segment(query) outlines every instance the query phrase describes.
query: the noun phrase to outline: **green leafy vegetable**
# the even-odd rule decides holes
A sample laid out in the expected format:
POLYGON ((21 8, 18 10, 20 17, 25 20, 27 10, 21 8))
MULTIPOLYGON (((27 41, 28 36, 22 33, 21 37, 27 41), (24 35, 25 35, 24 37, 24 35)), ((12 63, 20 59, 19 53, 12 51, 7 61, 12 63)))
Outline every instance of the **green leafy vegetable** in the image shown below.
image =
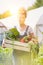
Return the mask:
POLYGON ((19 34, 19 33, 16 28, 11 28, 13 29, 9 29, 9 30, 5 32, 7 40, 8 39, 16 40, 18 38, 19 34))
POLYGON ((36 44, 32 41, 29 42, 29 43, 31 51, 38 54, 39 50, 39 44, 38 43, 36 44))

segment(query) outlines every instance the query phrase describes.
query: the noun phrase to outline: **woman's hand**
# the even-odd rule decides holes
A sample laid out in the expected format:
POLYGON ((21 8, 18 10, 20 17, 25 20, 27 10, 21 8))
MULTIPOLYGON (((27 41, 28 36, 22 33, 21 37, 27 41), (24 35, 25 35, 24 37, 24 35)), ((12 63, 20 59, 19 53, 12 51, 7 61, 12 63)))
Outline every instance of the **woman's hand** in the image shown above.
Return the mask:
POLYGON ((6 40, 3 40, 2 45, 3 48, 6 48, 5 43, 4 41, 6 40))
POLYGON ((37 37, 33 37, 32 40, 33 42, 37 44, 38 42, 38 38, 37 37))
POLYGON ((2 47, 5 48, 6 48, 5 44, 2 44, 2 47))

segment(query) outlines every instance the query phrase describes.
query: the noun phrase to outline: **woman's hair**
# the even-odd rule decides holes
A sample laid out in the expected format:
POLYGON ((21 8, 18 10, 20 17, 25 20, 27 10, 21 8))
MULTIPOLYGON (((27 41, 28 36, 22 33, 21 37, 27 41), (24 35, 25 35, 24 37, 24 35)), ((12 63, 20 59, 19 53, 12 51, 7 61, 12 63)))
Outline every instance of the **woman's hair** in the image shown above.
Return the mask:
POLYGON ((20 13, 18 14, 22 13, 25 14, 25 18, 27 15, 27 10, 26 12, 25 8, 21 7, 23 8, 20 8, 18 12, 20 13))

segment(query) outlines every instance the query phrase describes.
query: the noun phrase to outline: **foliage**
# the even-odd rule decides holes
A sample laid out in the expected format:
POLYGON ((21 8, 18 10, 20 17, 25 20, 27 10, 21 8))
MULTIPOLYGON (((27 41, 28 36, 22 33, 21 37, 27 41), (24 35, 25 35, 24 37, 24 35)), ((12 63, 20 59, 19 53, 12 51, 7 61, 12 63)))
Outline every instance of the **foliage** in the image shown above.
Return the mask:
POLYGON ((0 47, 0 65, 12 65, 13 64, 12 61, 12 55, 13 49, 9 48, 4 48, 0 47))
POLYGON ((39 50, 39 44, 37 42, 37 44, 32 41, 29 42, 31 54, 33 59, 35 59, 37 57, 39 50))
POLYGON ((43 65, 43 46, 40 46, 39 51, 38 57, 34 60, 36 62, 33 62, 37 65, 43 65))
POLYGON ((12 15, 10 12, 11 11, 7 11, 2 14, 0 14, 0 19, 2 19, 8 17, 12 15))
POLYGON ((43 0, 36 0, 34 4, 30 7, 29 6, 28 11, 31 10, 38 8, 42 6, 43 6, 43 0))

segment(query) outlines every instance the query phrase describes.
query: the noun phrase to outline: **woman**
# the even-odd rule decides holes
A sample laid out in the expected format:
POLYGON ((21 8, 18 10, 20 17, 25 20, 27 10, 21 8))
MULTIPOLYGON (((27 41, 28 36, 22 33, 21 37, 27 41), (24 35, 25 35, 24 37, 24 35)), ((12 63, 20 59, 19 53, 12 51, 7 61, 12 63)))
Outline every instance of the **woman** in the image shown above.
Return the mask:
POLYGON ((25 24, 25 20, 27 16, 27 12, 24 8, 20 8, 18 12, 19 12, 19 27, 17 27, 18 31, 20 32, 20 36, 18 37, 23 38, 25 36, 29 35, 34 36, 33 29, 32 31, 31 27, 25 24))
MULTIPOLYGON (((19 28, 18 26, 16 27, 20 34, 19 37, 21 39, 25 36, 29 36, 29 34, 32 38, 34 35, 34 34, 30 26, 29 26, 25 24, 25 20, 27 16, 27 12, 24 8, 20 8, 18 12, 19 12, 18 16, 19 14, 19 28)), ((5 44, 3 42, 2 46, 5 47, 5 44)))

